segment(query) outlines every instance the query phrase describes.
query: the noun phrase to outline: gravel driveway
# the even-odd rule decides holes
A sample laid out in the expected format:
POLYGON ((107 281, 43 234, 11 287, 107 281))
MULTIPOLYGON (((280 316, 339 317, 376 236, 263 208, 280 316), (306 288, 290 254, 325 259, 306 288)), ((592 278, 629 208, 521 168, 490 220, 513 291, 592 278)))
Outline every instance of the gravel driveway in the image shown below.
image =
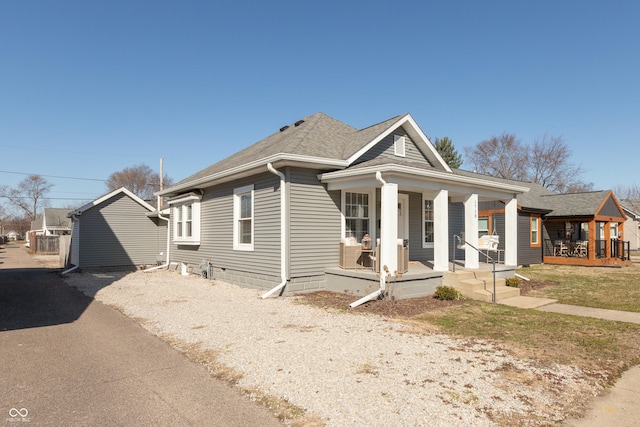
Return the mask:
POLYGON ((85 293, 139 321, 148 330, 170 341, 193 346, 216 355, 216 362, 239 374, 238 386, 247 391, 254 390, 304 409, 310 417, 330 426, 506 425, 511 424, 546 425, 565 419, 571 396, 595 395, 599 391, 596 385, 583 380, 582 372, 571 366, 540 366, 536 361, 518 359, 490 343, 457 339, 439 334, 426 335, 411 332, 410 326, 375 316, 354 314, 321 309, 297 303, 295 298, 260 299, 260 292, 194 276, 182 276, 174 272, 73 274, 65 280, 85 293))

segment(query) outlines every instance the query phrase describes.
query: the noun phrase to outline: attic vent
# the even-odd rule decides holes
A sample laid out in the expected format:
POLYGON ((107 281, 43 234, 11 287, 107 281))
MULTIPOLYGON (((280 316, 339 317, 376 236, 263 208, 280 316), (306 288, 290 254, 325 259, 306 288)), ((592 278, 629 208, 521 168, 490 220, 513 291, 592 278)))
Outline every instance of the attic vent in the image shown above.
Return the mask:
POLYGON ((278 130, 281 132, 282 132, 289 128, 289 126, 287 125, 282 127, 278 130))
POLYGON ((303 123, 304 123, 304 120, 300 120, 294 123, 295 128, 296 127, 297 127, 303 123))
POLYGON ((394 154, 397 156, 401 157, 405 157, 405 138, 404 136, 394 135, 394 154))

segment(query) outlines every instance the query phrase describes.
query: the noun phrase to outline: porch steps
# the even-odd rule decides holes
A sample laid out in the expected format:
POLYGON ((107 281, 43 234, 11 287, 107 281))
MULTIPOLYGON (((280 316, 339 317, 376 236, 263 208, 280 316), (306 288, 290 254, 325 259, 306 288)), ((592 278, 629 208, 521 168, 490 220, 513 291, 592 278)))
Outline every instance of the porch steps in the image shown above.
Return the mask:
MULTIPOLYGON (((492 302, 493 288, 493 272, 485 270, 464 270, 453 272, 447 272, 443 275, 442 282, 443 286, 450 286, 460 291, 462 295, 470 299, 488 302, 492 302)), ((496 301, 519 296, 521 291, 517 288, 507 287, 505 278, 496 277, 496 301)))

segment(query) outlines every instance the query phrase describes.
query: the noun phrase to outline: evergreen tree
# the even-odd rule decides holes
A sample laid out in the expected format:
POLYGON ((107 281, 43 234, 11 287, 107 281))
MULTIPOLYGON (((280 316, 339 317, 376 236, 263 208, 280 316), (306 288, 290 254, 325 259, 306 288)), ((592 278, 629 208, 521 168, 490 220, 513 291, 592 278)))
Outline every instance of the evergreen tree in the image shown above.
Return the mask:
POLYGON ((456 169, 460 168, 463 162, 462 157, 455 149, 451 140, 446 136, 443 139, 435 138, 434 146, 440 155, 443 159, 451 168, 456 169))

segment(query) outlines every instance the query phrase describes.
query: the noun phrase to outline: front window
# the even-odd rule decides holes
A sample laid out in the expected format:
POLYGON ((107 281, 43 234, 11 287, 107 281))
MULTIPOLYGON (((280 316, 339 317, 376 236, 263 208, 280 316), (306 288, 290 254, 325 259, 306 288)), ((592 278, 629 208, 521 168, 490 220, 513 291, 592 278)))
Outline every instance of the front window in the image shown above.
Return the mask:
POLYGON ((617 239, 619 238, 618 223, 610 223, 610 238, 613 239, 617 239))
POLYGON ((253 185, 234 189, 234 250, 248 250, 252 251, 254 248, 254 187, 253 185))
POLYGON ((434 241, 434 204, 433 200, 424 200, 423 218, 424 230, 424 244, 428 246, 433 245, 434 241))
POLYGON ((479 237, 484 236, 489 234, 489 218, 487 217, 479 217, 478 220, 478 235, 479 237))
POLYGON ((358 193, 346 192, 345 197, 345 237, 354 237, 359 243, 365 235, 369 233, 369 194, 365 193, 358 193))

